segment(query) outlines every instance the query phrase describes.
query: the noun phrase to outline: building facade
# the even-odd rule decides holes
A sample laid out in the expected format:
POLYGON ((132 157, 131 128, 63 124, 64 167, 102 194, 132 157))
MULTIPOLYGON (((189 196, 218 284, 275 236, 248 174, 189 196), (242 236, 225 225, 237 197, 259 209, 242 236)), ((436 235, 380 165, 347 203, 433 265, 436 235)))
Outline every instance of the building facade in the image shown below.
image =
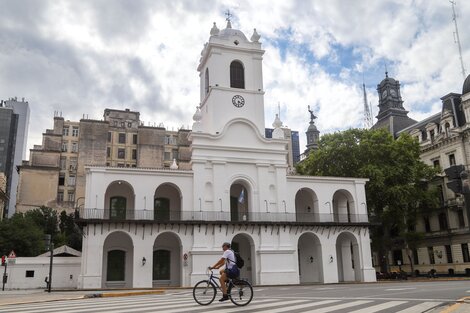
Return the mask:
POLYGON ((5 101, 2 100, 0 104, 0 172, 4 173, 6 177, 6 192, 8 196, 3 213, 5 217, 15 214, 15 208, 19 176, 16 167, 21 165, 22 161, 26 156, 27 139, 29 122, 29 104, 23 100, 19 101, 15 98, 11 98, 5 101))
POLYGON ((264 92, 262 76, 263 52, 256 29, 249 41, 241 31, 232 28, 229 20, 226 28, 220 31, 214 23, 209 40, 202 51, 198 69, 200 76, 200 105, 193 117, 194 122, 189 136, 191 155, 190 168, 144 168, 100 166, 85 162, 84 170, 86 175, 85 206, 80 209, 80 222, 83 226, 84 236, 79 288, 148 287, 161 285, 190 286, 206 276, 206 268, 221 257, 221 243, 229 240, 246 261, 240 275, 255 284, 335 283, 341 281, 375 281, 375 271, 372 266, 365 190, 366 178, 307 177, 289 174, 287 158, 289 141, 285 136, 281 121, 276 116, 272 138, 266 138, 264 120, 264 92))
POLYGON ((79 207, 83 207, 85 196, 85 164, 92 165, 114 167, 169 168, 175 160, 180 168, 189 168, 190 154, 188 136, 190 130, 182 129, 175 131, 169 131, 162 127, 156 127, 144 126, 140 120, 140 113, 128 110, 105 109, 102 121, 84 118, 79 121, 69 121, 60 116, 54 116, 54 125, 52 129, 47 129, 43 136, 42 145, 36 145, 30 151, 30 160, 19 166, 20 183, 18 187, 17 212, 24 212, 43 205, 59 210, 65 210, 70 213, 79 207))
MULTIPOLYGON (((394 134, 398 136, 405 131, 417 139, 421 148, 420 157, 424 163, 439 168, 441 172, 429 184, 437 188, 440 196, 440 202, 438 207, 421 213, 419 217, 414 231, 423 234, 422 239, 417 242, 416 247, 403 248, 398 246, 389 256, 389 264, 392 264, 392 270, 402 269, 410 273, 426 274, 433 270, 439 275, 470 275, 470 255, 469 250, 470 240, 469 217, 470 212, 465 204, 463 195, 450 189, 448 185, 451 179, 446 174, 450 169, 459 168, 458 177, 463 169, 469 169, 470 157, 469 131, 470 111, 470 75, 463 84, 462 94, 450 93, 442 97, 442 108, 441 112, 399 130, 394 134)), ((378 259, 373 263, 378 264, 378 259)))
POLYGON ((4 173, 2 172, 0 172, 0 221, 3 217, 3 214, 6 202, 7 202, 8 198, 6 191, 6 177, 4 173))

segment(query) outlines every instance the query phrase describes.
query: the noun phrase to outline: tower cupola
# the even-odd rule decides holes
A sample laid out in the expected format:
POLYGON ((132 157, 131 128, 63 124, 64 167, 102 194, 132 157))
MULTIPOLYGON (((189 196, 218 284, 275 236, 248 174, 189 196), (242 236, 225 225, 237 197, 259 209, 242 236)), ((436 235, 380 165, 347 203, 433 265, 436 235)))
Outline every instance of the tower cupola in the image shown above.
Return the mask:
POLYGON ((242 118, 252 122, 257 128, 260 133, 264 135, 264 97, 262 73, 262 59, 264 52, 259 41, 261 37, 255 28, 250 41, 242 31, 232 27, 230 17, 224 29, 219 30, 215 22, 210 31, 209 41, 204 45, 198 67, 200 75, 200 109, 201 115, 199 128, 201 132, 216 134, 233 119, 242 118))

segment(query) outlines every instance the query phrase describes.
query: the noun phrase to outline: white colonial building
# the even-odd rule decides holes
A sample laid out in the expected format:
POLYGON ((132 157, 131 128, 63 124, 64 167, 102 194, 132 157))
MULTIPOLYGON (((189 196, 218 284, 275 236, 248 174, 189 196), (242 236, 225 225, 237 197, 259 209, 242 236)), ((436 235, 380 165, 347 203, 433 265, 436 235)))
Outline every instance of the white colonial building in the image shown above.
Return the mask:
POLYGON ((193 130, 190 134, 192 157, 191 170, 178 170, 176 164, 170 169, 126 168, 88 166, 86 170, 86 203, 80 214, 80 221, 84 227, 84 237, 79 288, 102 288, 119 287, 136 288, 162 285, 190 286, 205 276, 207 266, 214 264, 221 256, 223 242, 230 240, 246 261, 240 275, 257 285, 264 284, 333 283, 341 281, 375 281, 375 271, 372 267, 365 190, 366 178, 309 177, 292 174, 287 164, 288 140, 284 138, 281 121, 275 118, 273 139, 264 138, 264 97, 262 66, 263 52, 256 29, 249 41, 241 31, 232 28, 229 21, 226 28, 219 31, 214 23, 209 40, 204 46, 198 68, 201 83, 200 104, 194 116, 193 130))

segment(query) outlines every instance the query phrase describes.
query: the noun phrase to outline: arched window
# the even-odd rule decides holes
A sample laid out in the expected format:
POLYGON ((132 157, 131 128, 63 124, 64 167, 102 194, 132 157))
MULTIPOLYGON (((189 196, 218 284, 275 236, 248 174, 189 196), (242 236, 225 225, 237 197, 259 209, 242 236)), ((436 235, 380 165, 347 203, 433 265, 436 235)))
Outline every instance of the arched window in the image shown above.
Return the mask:
POLYGON ((170 199, 161 197, 159 197, 154 199, 154 219, 160 221, 169 221, 170 219, 170 199))
POLYGON ((205 94, 207 95, 209 91, 209 72, 208 68, 206 68, 205 75, 205 94))
POLYGON ((446 123, 444 127, 445 129, 445 133, 446 137, 448 137, 450 133, 450 124, 448 123, 446 123))
POLYGON ((244 69, 242 63, 238 61, 233 61, 230 65, 230 87, 235 88, 239 88, 243 89, 245 88, 244 77, 244 69))
POLYGON ((112 250, 108 251, 107 260, 107 272, 106 281, 125 281, 125 260, 126 252, 121 250, 112 250))
POLYGON ((125 197, 117 196, 115 197, 110 198, 110 219, 126 219, 126 210, 127 200, 125 197))
POLYGON ((154 251, 153 252, 153 280, 170 280, 171 266, 171 252, 167 250, 156 250, 154 251))

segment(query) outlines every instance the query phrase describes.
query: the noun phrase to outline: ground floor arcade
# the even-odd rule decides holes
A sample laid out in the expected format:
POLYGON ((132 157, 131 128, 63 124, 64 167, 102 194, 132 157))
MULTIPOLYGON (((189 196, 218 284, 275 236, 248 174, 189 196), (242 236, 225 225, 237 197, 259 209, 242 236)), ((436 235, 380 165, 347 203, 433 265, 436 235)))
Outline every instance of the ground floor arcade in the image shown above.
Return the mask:
POLYGON ((375 272, 372 267, 371 260, 369 232, 367 226, 317 225, 251 223, 207 223, 203 224, 179 223, 123 222, 118 223, 110 222, 88 223, 84 228, 84 241, 82 255, 81 274, 78 281, 79 288, 146 288, 158 286, 191 286, 205 276, 205 269, 216 262, 222 255, 221 244, 226 241, 232 242, 234 250, 238 250, 245 261, 245 265, 241 271, 241 276, 256 285, 269 284, 328 283, 346 281, 375 281, 375 272))

